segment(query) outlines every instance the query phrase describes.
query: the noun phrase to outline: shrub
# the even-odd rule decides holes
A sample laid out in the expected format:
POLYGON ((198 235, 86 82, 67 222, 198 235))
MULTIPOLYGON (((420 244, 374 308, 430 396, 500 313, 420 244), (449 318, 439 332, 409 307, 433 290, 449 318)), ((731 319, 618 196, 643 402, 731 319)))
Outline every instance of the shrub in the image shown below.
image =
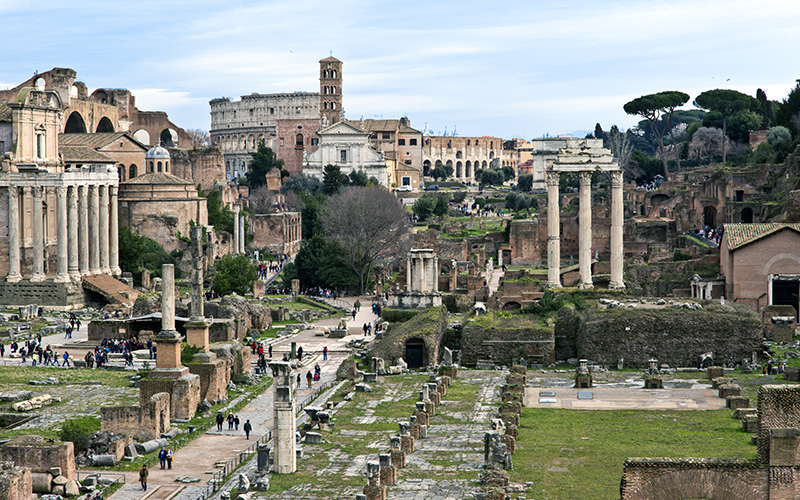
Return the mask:
POLYGON ((690 260, 693 258, 690 254, 683 252, 679 249, 675 249, 673 255, 673 261, 685 261, 690 260))
POLYGON ((58 437, 63 441, 73 441, 76 454, 87 450, 90 442, 92 433, 100 430, 100 420, 95 417, 81 417, 73 419, 67 419, 64 423, 58 437))
POLYGON ((252 291, 252 284, 258 277, 257 271, 249 259, 244 255, 224 255, 215 265, 215 271, 213 277, 213 283, 212 287, 215 292, 221 296, 236 293, 243 296, 247 293, 252 291))

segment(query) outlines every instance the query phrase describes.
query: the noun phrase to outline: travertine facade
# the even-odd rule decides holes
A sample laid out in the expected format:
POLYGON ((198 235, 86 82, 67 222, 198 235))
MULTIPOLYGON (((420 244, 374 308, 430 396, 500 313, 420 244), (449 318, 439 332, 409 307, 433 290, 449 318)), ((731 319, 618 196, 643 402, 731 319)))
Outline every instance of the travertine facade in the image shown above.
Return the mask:
POLYGON ((421 132, 411 127, 407 116, 399 119, 379 120, 369 119, 349 122, 352 124, 368 132, 370 145, 373 149, 383 154, 387 159, 393 161, 393 167, 390 176, 390 184, 395 187, 409 186, 415 189, 421 188, 422 178, 422 153, 423 137, 421 132))
POLYGON ((389 174, 387 164, 382 154, 371 148, 369 144, 369 133, 356 127, 348 122, 340 122, 317 132, 321 142, 319 149, 305 158, 303 172, 322 181, 324 177, 324 167, 330 164, 338 166, 343 174, 348 175, 354 171, 364 171, 368 177, 375 177, 380 185, 389 187, 389 174))
POLYGON ((500 156, 503 146, 503 139, 496 137, 462 137, 440 136, 425 136, 422 154, 423 171, 426 176, 439 163, 445 165, 450 164, 453 168, 453 178, 458 181, 471 183, 475 181, 475 171, 482 169, 498 168, 500 164, 500 156))

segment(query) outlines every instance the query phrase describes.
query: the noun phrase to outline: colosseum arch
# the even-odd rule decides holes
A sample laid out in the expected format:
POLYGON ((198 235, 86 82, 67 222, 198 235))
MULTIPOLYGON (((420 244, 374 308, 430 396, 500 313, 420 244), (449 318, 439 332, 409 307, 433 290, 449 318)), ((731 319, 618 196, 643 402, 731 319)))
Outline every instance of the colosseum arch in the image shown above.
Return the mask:
POLYGON ((687 469, 666 473, 646 482, 631 492, 627 492, 622 496, 623 500, 643 500, 662 499, 679 500, 696 499, 719 500, 762 500, 766 497, 763 492, 747 483, 736 478, 730 471, 722 470, 709 470, 687 469))
POLYGON ((73 111, 69 116, 65 125, 64 133, 86 133, 87 131, 86 125, 84 119, 78 111, 73 111))
POLYGON ((472 167, 471 161, 467 160, 465 163, 465 177, 470 178, 472 178, 472 171, 471 167, 472 167))
POLYGON ((114 127, 110 119, 104 116, 100 120, 96 128, 96 132, 99 133, 110 132, 114 133, 114 127))
POLYGON ((430 160, 424 160, 423 165, 423 175, 426 176, 430 175, 431 165, 431 164, 430 160))
POLYGON ((455 172, 455 177, 457 178, 461 178, 462 176, 462 163, 461 161, 457 161, 456 163, 455 172))
POLYGON ((138 129, 133 135, 134 139, 145 145, 151 145, 150 139, 150 135, 147 131, 143 129, 138 129))

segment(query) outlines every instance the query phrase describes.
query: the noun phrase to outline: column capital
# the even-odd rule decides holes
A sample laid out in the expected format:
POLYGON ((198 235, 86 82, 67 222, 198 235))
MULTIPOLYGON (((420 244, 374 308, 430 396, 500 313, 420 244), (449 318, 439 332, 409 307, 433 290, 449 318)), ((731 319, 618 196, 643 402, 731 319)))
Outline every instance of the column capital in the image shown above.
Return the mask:
POLYGON ((546 184, 548 187, 555 186, 559 186, 560 175, 559 171, 552 170, 548 170, 546 173, 546 184))
POLYGON ((614 171, 610 172, 611 176, 611 179, 612 187, 622 187, 623 179, 623 172, 620 170, 616 171, 614 171))
POLYGON ((66 197, 67 193, 67 186, 56 186, 55 189, 58 198, 66 197))
POLYGON ((589 171, 580 171, 579 174, 579 179, 581 184, 587 184, 591 183, 591 179, 593 172, 589 171))

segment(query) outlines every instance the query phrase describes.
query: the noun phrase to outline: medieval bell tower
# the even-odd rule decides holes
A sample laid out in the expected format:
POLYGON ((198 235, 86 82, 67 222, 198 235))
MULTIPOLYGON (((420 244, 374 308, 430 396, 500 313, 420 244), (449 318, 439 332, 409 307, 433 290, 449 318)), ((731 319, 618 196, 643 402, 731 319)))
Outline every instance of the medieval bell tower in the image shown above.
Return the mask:
POLYGON ((327 58, 320 60, 320 111, 323 118, 323 126, 330 126, 342 120, 342 62, 332 56, 327 58))

